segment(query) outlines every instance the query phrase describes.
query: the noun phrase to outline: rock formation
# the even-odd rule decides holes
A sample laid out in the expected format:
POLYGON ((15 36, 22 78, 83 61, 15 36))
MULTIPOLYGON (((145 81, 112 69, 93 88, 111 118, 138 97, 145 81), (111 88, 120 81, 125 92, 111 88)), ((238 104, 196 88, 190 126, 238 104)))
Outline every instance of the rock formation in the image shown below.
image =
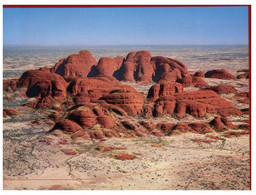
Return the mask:
POLYGON ((90 76, 97 76, 102 75, 110 77, 114 75, 115 71, 119 70, 123 64, 124 58, 125 57, 119 56, 115 58, 106 57, 102 57, 99 61, 95 69, 93 74, 92 72, 90 76))
POLYGON ((147 97, 149 99, 152 101, 154 101, 158 99, 160 97, 164 96, 173 95, 177 93, 182 93, 184 92, 182 84, 175 82, 160 82, 152 86, 149 90, 147 97))
POLYGON ((115 105, 119 107, 125 111, 128 115, 136 116, 142 114, 143 110, 144 99, 143 95, 136 90, 132 87, 127 85, 123 85, 121 88, 110 91, 110 93, 102 97, 101 100, 103 100, 109 104, 115 105))
POLYGON ((85 50, 81 51, 79 53, 70 55, 69 57, 65 59, 66 58, 61 59, 58 63, 57 62, 51 71, 62 76, 65 78, 74 78, 81 77, 86 78, 91 70, 92 66, 96 65, 98 63, 97 62, 89 51, 85 50))
MULTIPOLYGON (((239 126, 233 125, 226 116, 245 114, 250 111, 246 107, 240 110, 236 109, 232 103, 218 95, 224 93, 235 93, 234 99, 243 103, 249 103, 249 92, 238 92, 231 86, 227 85, 209 86, 203 78, 234 79, 235 77, 224 70, 213 70, 206 72, 198 71, 194 75, 190 75, 186 66, 181 62, 170 58, 159 56, 152 57, 149 51, 130 52, 125 58, 121 56, 115 58, 103 57, 97 62, 89 51, 80 51, 79 53, 71 55, 67 58, 63 58, 52 68, 43 67, 38 70, 28 70, 18 79, 4 80, 4 91, 13 92, 19 88, 25 88, 27 97, 33 97, 37 100, 25 104, 33 108, 50 109, 46 118, 55 124, 50 132, 61 132, 67 134, 73 139, 82 139, 89 140, 98 139, 102 140, 109 137, 143 137, 151 135, 160 136, 172 136, 177 134, 190 132, 204 134, 215 132, 223 132, 230 129, 244 128, 248 131, 248 125, 239 126), (212 116, 216 117, 210 122, 183 122, 159 121, 160 117, 173 117, 176 121, 187 116, 192 115, 193 117, 206 119, 212 116), (146 97, 138 91, 132 85, 122 84, 118 81, 137 82, 141 84, 145 84, 153 82, 158 82, 151 86, 146 97), (198 91, 195 87, 200 87, 198 91), (190 88, 186 86, 195 86, 190 88)), ((16 110, 4 108, 3 112, 4 117, 17 115, 16 110)), ((118 159, 133 158, 122 154, 118 159)))
POLYGON ((3 89, 4 91, 8 91, 11 92, 16 90, 17 89, 18 79, 7 79, 9 80, 4 80, 3 83, 3 89))
POLYGON ((213 91, 209 90, 200 90, 198 91, 185 92, 181 94, 176 94, 168 96, 163 96, 157 99, 155 103, 153 114, 156 118, 157 117, 163 116, 168 114, 171 115, 175 113, 178 118, 183 118, 187 113, 192 115, 196 117, 203 117, 207 113, 217 113, 222 116, 226 116, 232 114, 241 114, 241 111, 235 108, 232 103, 228 101, 223 98, 219 97, 219 95, 213 91))
POLYGON ((235 79, 235 76, 228 72, 222 69, 214 69, 216 70, 211 70, 205 73, 205 77, 207 78, 211 78, 224 79, 228 80, 231 79, 235 79))
POLYGON ((215 86, 211 86, 204 89, 211 90, 212 90, 219 94, 228 93, 235 93, 236 91, 237 90, 233 87, 229 85, 219 85, 215 86))

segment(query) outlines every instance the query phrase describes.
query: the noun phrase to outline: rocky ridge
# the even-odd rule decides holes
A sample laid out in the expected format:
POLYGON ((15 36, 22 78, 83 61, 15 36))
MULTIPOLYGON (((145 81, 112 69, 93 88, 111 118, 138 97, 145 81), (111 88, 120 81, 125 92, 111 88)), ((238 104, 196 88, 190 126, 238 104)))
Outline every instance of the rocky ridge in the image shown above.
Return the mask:
MULTIPOLYGON (((151 56, 151 53, 147 51, 131 52, 125 58, 121 56, 114 58, 103 57, 97 62, 89 51, 82 51, 72 55, 65 59, 61 59, 53 68, 41 68, 38 70, 32 70, 26 71, 19 79, 7 80, 3 82, 4 90, 10 92, 15 91, 20 88, 25 88, 27 98, 35 98, 35 101, 30 102, 25 105, 36 109, 49 109, 55 112, 48 116, 53 120, 55 124, 49 132, 53 132, 59 130, 75 139, 103 139, 107 137, 143 137, 152 135, 159 136, 169 136, 181 133, 191 132, 203 134, 213 132, 219 133, 231 129, 236 129, 240 127, 234 125, 226 118, 230 116, 242 115, 243 111, 236 108, 234 104, 218 94, 229 94, 234 93, 237 97, 240 93, 232 87, 227 85, 209 86, 204 77, 208 78, 227 79, 235 79, 235 76, 224 70, 212 70, 205 73, 200 71, 191 75, 185 65, 177 60, 160 56, 151 56), (189 122, 163 123, 164 124, 155 122, 158 118, 171 117, 178 121, 188 115, 199 119, 205 119, 211 116, 215 117, 214 121, 193 123, 189 122), (119 81, 132 82, 143 84, 158 82, 150 88, 146 97, 130 85, 124 84, 119 81), (187 87, 194 87, 198 90, 190 91, 183 90, 187 87)), ((243 98, 250 100, 248 95, 243 98)), ((8 115, 5 109, 4 116, 8 115)), ((250 132, 245 130, 247 134, 250 132)))

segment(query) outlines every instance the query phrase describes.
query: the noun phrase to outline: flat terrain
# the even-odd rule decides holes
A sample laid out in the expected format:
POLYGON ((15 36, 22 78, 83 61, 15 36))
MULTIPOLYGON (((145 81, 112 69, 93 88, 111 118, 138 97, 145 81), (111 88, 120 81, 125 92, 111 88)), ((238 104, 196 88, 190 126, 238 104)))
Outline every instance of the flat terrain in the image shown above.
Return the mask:
MULTIPOLYGON (((171 137, 162 137, 164 138, 153 137, 134 139, 122 139, 114 138, 99 142, 82 142, 73 146, 71 145, 55 145, 44 142, 38 142, 31 147, 28 143, 21 144, 20 147, 11 146, 10 141, 5 142, 4 146, 5 154, 4 160, 11 164, 5 165, 4 184, 4 189, 38 189, 42 190, 53 189, 96 189, 109 190, 114 189, 118 190, 122 189, 155 190, 171 190, 180 189, 184 190, 203 189, 201 190, 233 189, 248 190, 250 186, 250 182, 249 175, 250 171, 249 156, 249 136, 243 136, 236 138, 223 139, 208 143, 192 141, 196 138, 204 138, 205 136, 190 133, 171 137), (123 161, 113 158, 117 153, 124 153, 134 155, 136 159, 123 161), (111 146, 117 148, 111 151, 98 151, 94 149, 98 146, 111 146), (65 155, 62 149, 76 151, 76 155, 65 155), (16 151, 18 147, 20 151, 16 151)), ((48 135, 47 138, 55 138, 48 135)))

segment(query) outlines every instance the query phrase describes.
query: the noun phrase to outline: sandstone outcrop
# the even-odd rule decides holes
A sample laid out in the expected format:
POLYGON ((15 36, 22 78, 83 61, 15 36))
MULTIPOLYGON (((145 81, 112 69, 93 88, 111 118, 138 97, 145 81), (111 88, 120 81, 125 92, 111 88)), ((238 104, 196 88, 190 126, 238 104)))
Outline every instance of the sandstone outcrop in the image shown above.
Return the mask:
POLYGON ((4 91, 8 91, 11 92, 16 90, 17 89, 18 79, 7 79, 9 80, 4 80, 3 83, 3 89, 4 91))
POLYGON ((124 58, 123 56, 119 56, 115 58, 105 57, 100 58, 100 59, 96 67, 95 68, 95 72, 90 74, 92 75, 90 76, 97 76, 101 75, 108 76, 110 77, 114 75, 115 71, 116 71, 121 68, 122 64, 123 64, 124 58))
POLYGON ((224 79, 228 80, 231 79, 235 79, 235 76, 228 72, 222 69, 214 69, 216 70, 211 70, 205 73, 205 77, 208 78, 224 79))
POLYGON ((211 132, 213 132, 212 128, 210 127, 208 123, 204 122, 193 122, 195 123, 190 123, 188 124, 190 128, 191 127, 195 132, 202 134, 205 134, 211 132))
POLYGON ((154 101, 158 99, 160 97, 164 96, 173 95, 177 93, 182 93, 184 92, 182 84, 175 82, 160 82, 152 86, 149 90, 147 97, 149 99, 152 101, 154 101))
POLYGON ((49 96, 54 98, 55 99, 65 98, 66 96, 66 90, 67 84, 65 80, 60 76, 54 73, 52 73, 36 70, 29 70, 24 73, 21 77, 18 82, 18 87, 23 87, 28 89, 26 93, 28 97, 36 97, 41 98, 49 96))
POLYGON ((57 63, 55 65, 52 69, 52 73, 53 72, 62 76, 65 78, 68 78, 87 77, 92 67, 93 66, 97 64, 97 62, 89 51, 85 50, 83 50, 78 53, 70 55, 70 56, 65 59, 65 58, 62 59, 57 63))
POLYGON ((123 73, 123 81, 128 81, 133 82, 138 81, 146 83, 151 82, 152 82, 152 76, 154 71, 153 66, 151 62, 151 53, 147 51, 141 51, 137 52, 132 52, 128 54, 124 62, 123 67, 124 72, 123 73))
POLYGON ((3 111, 3 117, 11 116, 15 116, 19 114, 20 113, 16 110, 12 108, 4 108, 3 111))
POLYGON ((132 160, 136 158, 135 156, 123 153, 118 153, 120 154, 115 155, 115 159, 122 160, 122 161, 127 160, 132 160))
POLYGON ((55 124, 55 125, 51 131, 54 131, 55 129, 59 129, 63 131, 65 133, 72 133, 76 132, 83 129, 82 128, 82 127, 75 122, 71 120, 67 119, 62 119, 64 120, 61 120, 55 124))
MULTIPOLYGON (((97 63, 89 51, 82 51, 60 60, 52 69, 44 67, 37 70, 28 70, 18 79, 4 81, 4 90, 13 91, 20 87, 27 88, 26 97, 35 97, 35 101, 30 101, 26 104, 33 108, 51 108, 47 114, 49 121, 55 124, 51 131, 68 134, 73 139, 92 140, 96 139, 103 140, 110 137, 120 137, 124 138, 143 137, 152 135, 159 136, 171 136, 177 134, 190 132, 195 133, 206 134, 214 131, 221 132, 230 129, 236 129, 239 127, 232 124, 226 117, 230 115, 238 115, 249 112, 249 110, 237 110, 231 102, 217 95, 224 93, 236 93, 234 97, 238 102, 249 103, 249 92, 237 93, 232 86, 227 85, 209 86, 203 78, 234 79, 235 77, 224 70, 214 70, 206 72, 198 71, 194 75, 190 75, 187 68, 183 63, 170 58, 159 56, 152 57, 149 51, 130 52, 126 58, 120 56, 115 58, 103 57, 97 63), (152 119, 152 117, 163 117, 167 115, 175 120, 183 118, 188 114, 198 118, 207 119, 211 113, 216 116, 210 123, 202 122, 174 122, 159 118, 152 119), (120 83, 119 81, 139 82, 143 84, 157 81, 149 90, 146 99, 143 95, 146 91, 140 92, 130 85, 120 83), (184 88, 188 86, 200 87, 200 90, 192 91, 196 88, 184 88)), ((12 114, 10 110, 4 108, 3 113, 5 117, 12 114)), ((121 154, 120 159, 133 158, 121 154)), ((248 126, 239 126, 248 130, 248 126)))
POLYGON ((236 89, 233 87, 229 85, 219 85, 215 86, 211 86, 204 89, 211 90, 212 90, 219 94, 234 93, 236 92, 236 89))
POLYGON ((84 129, 90 128, 94 126, 96 123, 97 122, 96 117, 92 110, 86 107, 82 106, 76 109, 71 111, 68 116, 67 118, 70 120, 71 120, 78 124, 84 129))
POLYGON ((143 95, 136 90, 132 87, 127 85, 121 85, 123 86, 118 89, 117 89, 110 91, 110 93, 102 97, 101 100, 103 100, 109 104, 115 105, 119 107, 123 110, 129 115, 136 116, 141 115, 143 111, 144 98, 143 95))
POLYGON ((249 73, 245 73, 237 75, 237 77, 235 78, 240 79, 249 79, 249 73))
POLYGON ((223 98, 219 97, 219 95, 213 91, 209 90, 201 90, 197 91, 185 92, 181 94, 176 94, 169 96, 164 96, 157 99, 155 103, 153 114, 156 118, 167 114, 171 115, 175 113, 178 118, 183 118, 187 113, 192 115, 196 117, 203 117, 207 113, 217 113, 222 116, 226 116, 234 114, 237 115, 241 114, 241 111, 235 108, 232 103, 228 101, 223 98))
POLYGON ((198 76, 193 76, 192 79, 192 84, 196 87, 201 87, 208 86, 208 83, 204 81, 202 77, 198 76))
POLYGON ((95 78, 79 78, 71 82, 68 87, 67 90, 71 95, 75 96, 74 99, 75 103, 80 104, 86 103, 89 102, 94 102, 101 98, 104 95, 108 94, 114 88, 119 86, 118 81, 117 81, 113 78, 114 79, 107 77, 97 77, 95 78))
POLYGON ((216 117, 209 123, 210 125, 214 130, 219 132, 224 131, 230 128, 233 129, 235 129, 239 127, 240 126, 234 125, 233 125, 231 121, 224 117, 216 117))
POLYGON ((197 77, 205 77, 205 73, 202 71, 198 71, 192 76, 197 77))
MULTIPOLYGON (((119 69, 116 69, 116 67, 119 67, 120 63, 116 63, 116 59, 103 59, 103 62, 100 61, 96 68, 97 72, 101 72, 98 70, 103 69, 100 74, 110 75, 115 69, 115 71, 112 75, 121 81, 137 82, 144 83, 156 82, 161 80, 164 81, 178 81, 187 86, 191 84, 191 78, 185 65, 178 61, 173 59, 160 56, 151 57, 151 53, 148 51, 139 51, 137 52, 132 52, 127 55, 119 69), (112 67, 106 70, 104 61, 109 61, 108 64, 113 64, 113 69, 112 67)), ((118 60, 121 61, 121 57, 119 57, 118 60)))
POLYGON ((66 97, 66 92, 67 84, 65 80, 59 75, 45 71, 35 70, 30 70, 23 73, 23 74, 18 81, 18 83, 17 87, 22 87, 27 88, 26 95, 29 97, 35 97, 38 99, 37 102, 32 102, 31 101, 30 106, 36 108, 46 108, 51 107, 52 104, 57 101, 60 102, 64 102, 66 97))

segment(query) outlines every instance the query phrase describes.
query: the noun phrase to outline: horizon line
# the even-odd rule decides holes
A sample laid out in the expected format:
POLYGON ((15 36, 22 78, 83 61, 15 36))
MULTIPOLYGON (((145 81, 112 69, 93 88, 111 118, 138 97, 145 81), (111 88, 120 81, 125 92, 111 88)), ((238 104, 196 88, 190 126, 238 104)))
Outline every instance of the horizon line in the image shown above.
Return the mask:
POLYGON ((246 43, 227 43, 209 44, 202 44, 198 43, 200 44, 114 44, 96 45, 88 45, 84 44, 80 45, 57 45, 59 44, 53 45, 46 45, 28 44, 3 44, 3 47, 13 46, 17 46, 34 47, 59 47, 57 46, 64 47, 106 47, 113 46, 111 47, 129 46, 135 46, 139 47, 150 46, 229 46, 240 45, 247 46, 250 44, 246 43))

